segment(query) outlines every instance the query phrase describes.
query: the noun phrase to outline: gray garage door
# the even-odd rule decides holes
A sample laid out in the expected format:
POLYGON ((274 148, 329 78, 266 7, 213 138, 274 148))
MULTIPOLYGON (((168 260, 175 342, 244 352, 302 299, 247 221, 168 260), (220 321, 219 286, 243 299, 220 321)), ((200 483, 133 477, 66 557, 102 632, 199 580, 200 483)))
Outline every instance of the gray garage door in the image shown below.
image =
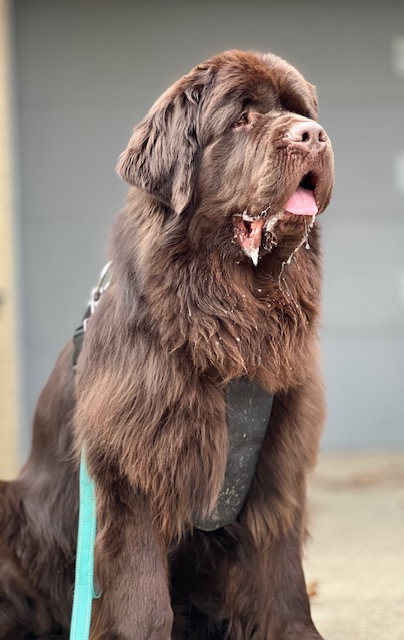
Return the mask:
POLYGON ((30 421, 37 394, 51 370, 55 357, 79 321, 89 291, 104 260, 107 229, 116 211, 122 206, 126 189, 113 172, 116 158, 125 145, 132 128, 163 89, 199 61, 223 49, 233 47, 273 51, 290 60, 318 87, 321 121, 332 138, 336 156, 336 188, 333 204, 324 218, 325 266, 323 356, 329 404, 329 418, 323 441, 325 447, 392 445, 404 442, 403 364, 404 360, 404 249, 404 2, 378 3, 270 2, 139 3, 121 0, 14 0, 13 20, 16 123, 19 141, 16 156, 20 238, 24 376, 24 452, 29 444, 30 421))

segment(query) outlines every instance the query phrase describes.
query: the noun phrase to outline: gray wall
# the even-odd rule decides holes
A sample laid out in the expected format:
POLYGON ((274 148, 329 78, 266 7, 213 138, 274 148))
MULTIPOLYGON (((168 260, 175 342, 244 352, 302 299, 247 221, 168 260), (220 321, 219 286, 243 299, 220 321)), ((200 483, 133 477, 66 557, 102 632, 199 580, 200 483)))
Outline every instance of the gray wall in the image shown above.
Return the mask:
POLYGON ((198 62, 228 47, 273 51, 297 66, 319 88, 320 120, 333 140, 336 159, 336 186, 334 200, 323 220, 325 251, 323 357, 330 414, 323 440, 323 447, 404 445, 403 363, 404 359, 404 266, 403 241, 404 167, 400 167, 404 152, 404 74, 399 55, 404 36, 404 2, 367 3, 269 2, 138 3, 121 0, 15 0, 13 17, 16 118, 19 142, 17 152, 17 185, 19 197, 21 271, 26 420, 23 426, 25 452, 29 443, 30 419, 37 395, 48 375, 59 351, 79 321, 91 287, 104 260, 107 231, 113 217, 124 201, 126 187, 114 174, 115 161, 126 144, 132 128, 163 89, 198 62))

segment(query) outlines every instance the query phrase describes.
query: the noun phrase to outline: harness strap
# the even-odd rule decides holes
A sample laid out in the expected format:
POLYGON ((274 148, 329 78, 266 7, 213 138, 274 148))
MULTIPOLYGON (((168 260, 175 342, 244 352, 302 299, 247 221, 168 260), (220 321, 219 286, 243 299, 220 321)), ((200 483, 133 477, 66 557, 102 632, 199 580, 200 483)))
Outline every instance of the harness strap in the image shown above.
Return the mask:
POLYGON ((229 439, 229 444, 224 482, 213 511, 208 515, 199 514, 194 520, 194 525, 199 529, 206 531, 212 531, 230 524, 236 521, 244 505, 251 486, 267 430, 272 408, 273 398, 258 382, 251 380, 246 376, 242 376, 227 383, 226 389, 227 411, 227 423, 229 439))
POLYGON ((73 355, 73 369, 76 369, 79 356, 83 345, 84 337, 88 322, 94 312, 99 301, 102 295, 109 286, 111 281, 112 261, 109 261, 104 267, 101 272, 99 280, 95 288, 92 290, 90 300, 81 324, 76 330, 73 337, 74 352, 73 355))
POLYGON ((86 467, 84 451, 82 452, 80 468, 80 502, 75 581, 73 605, 70 633, 70 640, 88 640, 91 620, 92 599, 101 595, 95 593, 93 584, 94 564, 94 551, 96 528, 96 502, 94 481, 89 477, 86 467))

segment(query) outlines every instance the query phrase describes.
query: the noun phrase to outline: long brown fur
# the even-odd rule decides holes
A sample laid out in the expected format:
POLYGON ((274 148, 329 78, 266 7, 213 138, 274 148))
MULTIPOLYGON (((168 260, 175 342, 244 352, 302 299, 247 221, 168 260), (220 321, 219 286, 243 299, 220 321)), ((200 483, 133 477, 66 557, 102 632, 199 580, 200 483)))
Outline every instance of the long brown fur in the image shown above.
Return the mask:
POLYGON ((320 152, 302 150, 287 137, 292 126, 317 119, 315 91, 294 68, 276 56, 228 51, 198 66, 163 95, 136 129, 118 164, 119 174, 131 184, 127 203, 112 229, 110 251, 114 276, 89 323, 75 379, 71 369, 72 347, 68 344, 39 400, 34 425, 34 440, 30 458, 15 483, 3 483, 0 501, 0 638, 8 640, 47 637, 68 632, 71 605, 77 507, 77 460, 83 446, 97 492, 96 580, 103 593, 92 609, 91 640, 211 638, 290 640, 320 640, 312 622, 301 563, 306 517, 305 500, 307 475, 315 463, 324 416, 324 399, 318 367, 318 323, 320 310, 321 262, 318 222, 309 230, 306 217, 285 213, 283 207, 303 177, 310 172, 315 178, 315 196, 320 214, 329 202, 333 179, 332 151, 328 138, 320 152), (274 396, 273 410, 252 485, 238 522, 211 533, 193 528, 194 517, 208 514, 214 506, 224 478, 228 442, 225 393, 225 383, 243 374, 255 379, 274 396), (234 217, 243 213, 268 222, 256 267, 234 239, 234 217))

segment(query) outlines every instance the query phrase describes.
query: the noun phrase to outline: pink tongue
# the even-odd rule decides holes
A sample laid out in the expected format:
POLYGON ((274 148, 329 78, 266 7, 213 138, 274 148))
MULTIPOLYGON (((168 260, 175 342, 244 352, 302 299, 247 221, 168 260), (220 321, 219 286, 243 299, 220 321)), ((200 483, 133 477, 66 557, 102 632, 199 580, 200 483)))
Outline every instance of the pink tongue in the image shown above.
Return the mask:
POLYGON ((284 206, 285 211, 298 215, 309 215, 311 216, 317 214, 318 210, 314 197, 314 195, 312 191, 299 186, 284 206))

